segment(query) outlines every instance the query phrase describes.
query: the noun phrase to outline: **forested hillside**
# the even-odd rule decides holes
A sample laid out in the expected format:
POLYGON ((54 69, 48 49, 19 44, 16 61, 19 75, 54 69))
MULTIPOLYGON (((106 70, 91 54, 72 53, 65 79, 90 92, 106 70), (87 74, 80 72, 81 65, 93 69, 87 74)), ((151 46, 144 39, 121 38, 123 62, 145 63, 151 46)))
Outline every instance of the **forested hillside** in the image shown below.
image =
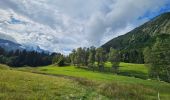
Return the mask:
POLYGON ((121 50, 122 58, 121 60, 126 62, 137 63, 144 63, 143 54, 143 49, 147 47, 147 46, 151 46, 155 43, 156 39, 157 38, 162 34, 170 34, 170 12, 168 12, 156 17, 150 21, 135 29, 131 31, 126 34, 113 39, 108 42, 102 46, 106 51, 109 51, 111 46, 112 47, 115 49, 121 50))

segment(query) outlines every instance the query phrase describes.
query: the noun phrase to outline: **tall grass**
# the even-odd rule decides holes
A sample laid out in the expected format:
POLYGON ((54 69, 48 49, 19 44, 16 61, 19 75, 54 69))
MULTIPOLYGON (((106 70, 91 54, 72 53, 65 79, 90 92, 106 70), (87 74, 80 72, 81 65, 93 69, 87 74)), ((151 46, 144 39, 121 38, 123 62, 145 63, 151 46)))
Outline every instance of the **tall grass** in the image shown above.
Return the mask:
POLYGON ((0 68, 0 100, 82 100, 80 99, 89 100, 103 99, 106 98, 106 99, 108 98, 101 95, 96 92, 91 90, 91 89, 84 86, 73 80, 63 78, 59 77, 48 76, 30 73, 17 71, 13 70, 1 70, 0 68))

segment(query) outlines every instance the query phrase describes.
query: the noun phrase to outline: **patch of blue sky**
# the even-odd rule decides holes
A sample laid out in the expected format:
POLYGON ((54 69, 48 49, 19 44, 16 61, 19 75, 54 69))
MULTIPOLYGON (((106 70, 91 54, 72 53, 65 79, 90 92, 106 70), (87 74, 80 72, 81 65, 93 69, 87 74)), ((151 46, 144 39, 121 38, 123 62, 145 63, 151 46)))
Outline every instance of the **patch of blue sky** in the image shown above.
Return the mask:
POLYGON ((11 16, 11 20, 7 22, 10 24, 24 24, 24 22, 20 20, 16 19, 12 17, 11 16))
POLYGON ((145 18, 150 19, 154 18, 154 17, 159 15, 163 13, 170 12, 170 3, 169 3, 167 4, 163 7, 161 7, 158 11, 152 12, 149 11, 144 14, 144 15, 139 17, 138 20, 147 19, 145 18))

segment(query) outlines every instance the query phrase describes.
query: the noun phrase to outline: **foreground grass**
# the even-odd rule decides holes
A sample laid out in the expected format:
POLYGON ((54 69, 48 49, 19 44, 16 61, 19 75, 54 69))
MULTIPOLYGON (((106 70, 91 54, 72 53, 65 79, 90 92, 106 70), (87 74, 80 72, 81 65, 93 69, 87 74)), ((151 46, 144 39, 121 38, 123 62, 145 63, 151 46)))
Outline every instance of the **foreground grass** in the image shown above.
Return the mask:
POLYGON ((0 100, 78 100, 83 99, 83 100, 87 99, 88 100, 103 99, 107 99, 107 98, 94 91, 91 89, 80 84, 76 81, 59 77, 55 77, 42 75, 19 71, 11 70, 7 67, 4 65, 0 65, 0 100))
MULTIPOLYGON (((31 71, 32 70, 33 72, 44 73, 51 75, 63 75, 76 77, 81 78, 85 78, 89 80, 93 80, 98 82, 101 83, 114 84, 112 85, 105 85, 102 91, 111 89, 110 91, 115 89, 115 90, 119 90, 123 93, 125 91, 129 91, 126 93, 130 93, 132 92, 128 90, 136 91, 137 94, 134 96, 138 95, 142 95, 140 97, 143 95, 147 95, 148 94, 147 92, 146 94, 141 91, 143 91, 142 88, 145 92, 148 91, 152 91, 149 97, 149 99, 154 98, 156 99, 157 97, 157 93, 159 90, 161 99, 165 100, 169 100, 170 96, 170 84, 165 82, 159 82, 155 80, 144 80, 139 78, 131 77, 116 75, 111 74, 107 73, 94 72, 83 69, 77 68, 73 66, 59 67, 55 67, 57 66, 50 65, 50 66, 35 68, 31 69, 33 68, 28 69, 31 71), (115 85, 115 81, 117 85, 118 84, 121 84, 117 89, 114 87, 109 87, 115 85), (144 89, 148 89, 149 90, 146 90, 144 89), (143 93, 138 93, 141 92, 143 93), (135 87, 136 85, 136 89, 135 87), (126 90, 125 88, 126 86, 126 90), (138 90, 140 91, 137 91, 138 90)), ((142 68, 143 65, 139 65, 138 63, 138 68, 134 68, 134 63, 132 67, 131 65, 133 64, 122 63, 121 66, 121 70, 124 71, 129 71, 129 73, 132 72, 131 70, 135 71, 136 70, 141 72, 140 74, 144 73, 144 76, 147 72, 146 68, 142 68), (130 72, 129 70, 130 69, 130 72)), ((21 70, 29 70, 25 68, 24 68, 21 70)), ((116 93, 116 92, 111 91, 114 93, 112 95, 116 93)), ((106 93, 105 91, 103 94, 106 93)), ((134 74, 133 72, 132 75, 134 74)), ((126 96, 121 96, 124 97, 126 96)), ((120 92, 119 94, 121 94, 120 92)))

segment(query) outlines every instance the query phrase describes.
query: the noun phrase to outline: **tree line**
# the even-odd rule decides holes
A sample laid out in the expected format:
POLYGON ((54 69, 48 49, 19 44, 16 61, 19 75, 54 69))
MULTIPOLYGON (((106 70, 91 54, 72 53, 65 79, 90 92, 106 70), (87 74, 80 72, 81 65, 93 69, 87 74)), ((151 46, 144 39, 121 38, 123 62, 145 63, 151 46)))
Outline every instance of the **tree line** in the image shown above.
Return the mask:
POLYGON ((110 71, 117 73, 118 71, 118 69, 120 61, 120 52, 112 48, 110 48, 110 52, 108 53, 102 48, 96 48, 92 46, 93 47, 87 48, 81 48, 81 47, 76 49, 75 51, 75 49, 67 56, 65 56, 61 54, 56 54, 54 58, 53 59, 53 64, 57 64, 58 65, 63 66, 67 64, 70 64, 78 67, 91 69, 92 70, 105 71, 105 62, 111 62, 112 67, 110 71))
POLYGON ((41 52, 31 51, 22 50, 10 51, 6 51, 2 48, 0 46, 0 63, 10 65, 8 66, 17 67, 30 66, 34 67, 38 66, 42 66, 52 64, 52 60, 53 56, 43 52, 39 53, 41 52))
POLYGON ((145 63, 146 65, 149 69, 149 74, 150 78, 156 78, 156 79, 165 81, 170 82, 170 35, 163 34, 158 36, 157 37, 156 41, 153 46, 147 47, 141 51, 142 50, 138 50, 122 51, 116 50, 112 48, 110 48, 109 52, 104 50, 103 48, 97 48, 93 47, 87 48, 80 48, 82 47, 73 50, 72 53, 69 54, 69 56, 62 56, 60 54, 60 60, 58 60, 58 63, 60 63, 60 65, 64 65, 64 62, 68 62, 66 63, 69 64, 79 67, 84 67, 93 70, 93 71, 97 69, 97 70, 101 71, 105 71, 105 62, 109 62, 112 64, 111 71, 115 73, 118 73, 119 65, 121 61, 125 62, 129 62, 131 63, 136 62, 141 63, 145 63), (68 60, 63 60, 66 59, 68 60))

